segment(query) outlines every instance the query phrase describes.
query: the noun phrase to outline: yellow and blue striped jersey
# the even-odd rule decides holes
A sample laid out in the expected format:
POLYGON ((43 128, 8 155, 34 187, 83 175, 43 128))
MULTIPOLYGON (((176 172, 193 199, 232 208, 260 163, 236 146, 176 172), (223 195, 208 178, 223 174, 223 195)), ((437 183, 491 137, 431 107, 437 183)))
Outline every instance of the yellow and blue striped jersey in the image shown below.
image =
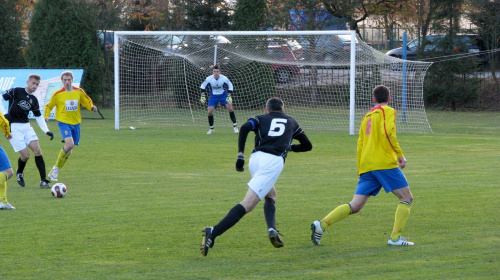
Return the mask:
MULTIPOLYGON (((0 113, 0 129, 4 132, 5 136, 11 135, 10 126, 9 121, 5 118, 3 114, 0 113)), ((1 104, 0 106, 2 106, 1 104)))
POLYGON ((397 159, 404 156, 401 148, 396 137, 396 111, 391 107, 384 105, 380 105, 372 108, 363 118, 360 126, 357 150, 357 159, 358 175, 375 170, 384 170, 399 167, 397 159))
POLYGON ((73 91, 67 91, 63 88, 55 92, 52 96, 49 102, 45 106, 44 113, 44 117, 48 118, 52 109, 56 106, 56 111, 55 113, 57 121, 71 125, 76 125, 82 122, 81 115, 81 106, 85 107, 89 112, 94 105, 90 97, 86 94, 84 90, 78 87, 73 87, 73 91))

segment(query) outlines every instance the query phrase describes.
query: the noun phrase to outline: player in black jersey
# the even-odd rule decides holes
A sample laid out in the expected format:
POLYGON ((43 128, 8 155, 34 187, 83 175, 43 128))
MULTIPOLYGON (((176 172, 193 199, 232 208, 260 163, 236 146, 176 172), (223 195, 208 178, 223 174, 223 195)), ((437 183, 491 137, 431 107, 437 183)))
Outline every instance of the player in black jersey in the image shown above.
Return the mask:
POLYGON ((270 241, 274 247, 279 248, 285 246, 276 229, 275 217, 277 193, 274 186, 283 168, 285 159, 289 150, 296 152, 304 152, 312 150, 312 145, 305 133, 294 118, 284 114, 284 105, 281 99, 274 97, 267 101, 265 110, 266 114, 253 117, 240 127, 238 146, 238 155, 236 163, 236 171, 244 172, 244 152, 247 136, 251 130, 255 133, 255 145, 249 161, 249 170, 252 177, 248 184, 249 188, 243 200, 231 209, 228 213, 217 225, 203 229, 203 239, 200 252, 206 257, 209 249, 213 247, 215 238, 229 229, 234 225, 247 213, 253 210, 260 200, 265 199, 264 206, 264 213, 270 241), (292 144, 293 139, 298 140, 300 144, 292 144))
MULTIPOLYGON (((40 185, 41 188, 50 188, 49 182, 46 177, 46 168, 37 136, 32 126, 30 125, 28 117, 30 111, 32 112, 39 126, 46 135, 52 140, 54 136, 49 130, 45 121, 41 113, 38 98, 32 94, 36 91, 41 80, 40 76, 32 73, 28 78, 26 88, 18 87, 9 89, 3 95, 3 99, 9 101, 8 117, 11 126, 12 138, 10 140, 15 152, 19 152, 20 156, 18 160, 18 167, 16 171, 17 182, 23 187, 25 186, 24 175, 23 171, 30 156, 28 148, 31 149, 35 156, 35 162, 39 172, 41 180, 40 185)), ((0 107, 3 111, 3 106, 0 107)))

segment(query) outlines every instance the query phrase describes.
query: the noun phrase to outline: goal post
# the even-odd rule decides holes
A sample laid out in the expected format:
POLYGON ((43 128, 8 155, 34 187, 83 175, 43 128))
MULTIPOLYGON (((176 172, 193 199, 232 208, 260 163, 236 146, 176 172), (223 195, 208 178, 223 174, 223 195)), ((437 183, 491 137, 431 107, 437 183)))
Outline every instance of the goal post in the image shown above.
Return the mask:
MULTIPOLYGON (((383 84, 391 88, 392 107, 404 113, 405 118, 397 117, 398 131, 420 133, 432 132, 426 116, 423 101, 423 80, 426 72, 431 63, 401 60, 384 55, 365 43, 351 30, 329 31, 114 31, 115 130, 125 127, 208 126, 206 106, 199 102, 200 86, 206 77, 212 74, 212 67, 217 64, 234 85, 233 106, 239 124, 243 123, 251 116, 262 113, 267 99, 276 95, 284 100, 287 113, 295 117, 304 129, 348 131, 352 135, 356 133, 362 116, 373 106, 371 92, 374 86, 383 84)), ((232 127, 225 108, 218 106, 214 113, 216 127, 232 127)))

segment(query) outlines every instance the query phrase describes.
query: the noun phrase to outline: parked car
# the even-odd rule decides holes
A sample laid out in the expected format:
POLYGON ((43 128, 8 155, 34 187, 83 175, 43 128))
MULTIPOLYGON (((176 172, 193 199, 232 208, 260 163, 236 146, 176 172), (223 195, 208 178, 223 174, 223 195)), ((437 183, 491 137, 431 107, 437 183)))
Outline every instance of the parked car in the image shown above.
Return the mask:
POLYGON ((231 44, 231 41, 229 40, 225 37, 221 35, 210 35, 209 38, 210 39, 212 43, 217 44, 231 44))
POLYGON ((297 40, 293 39, 273 38, 268 38, 268 46, 274 46, 285 45, 289 47, 292 51, 297 59, 301 59, 303 55, 303 49, 301 45, 297 40))
MULTIPOLYGON (((114 31, 112 30, 98 30, 97 33, 100 43, 102 49, 104 50, 113 51, 114 49, 114 31)), ((119 36, 119 49, 121 48, 123 44, 123 40, 119 36)))
MULTIPOLYGON (((452 47, 455 52, 462 53, 478 53, 475 60, 479 64, 486 64, 488 61, 488 56, 481 52, 485 50, 485 44, 477 34, 459 34, 454 38, 452 47)), ((426 36, 423 52, 429 53, 432 52, 436 53, 443 52, 444 50, 446 35, 438 35, 432 34, 426 36)), ((422 37, 420 37, 411 41, 406 45, 407 59, 410 60, 418 60, 418 50, 422 37)), ((403 54, 403 47, 393 49, 387 52, 386 55, 399 58, 402 58, 403 54)))
POLYGON ((220 35, 209 35, 208 40, 203 36, 185 36, 181 35, 177 37, 182 41, 183 45, 184 44, 188 47, 192 45, 193 47, 212 46, 216 44, 218 45, 223 44, 231 44, 231 41, 224 36, 220 35))
MULTIPOLYGON (((337 64, 348 63, 350 58, 351 42, 351 35, 324 35, 310 38, 302 35, 299 41, 302 46, 304 59, 310 61, 314 60, 316 61, 337 64), (314 43, 310 41, 314 39, 314 43)), ((359 59, 363 54, 370 55, 372 54, 365 51, 367 50, 363 48, 356 38, 356 55, 359 59)))
MULTIPOLYGON (((267 53, 273 60, 288 61, 298 62, 299 61, 295 55, 292 49, 289 45, 285 44, 278 45, 269 45, 268 48, 267 53)), ((289 82, 293 75, 300 72, 300 67, 296 64, 289 64, 273 63, 272 67, 275 74, 276 80, 279 83, 284 83, 289 82)))
POLYGON ((99 30, 98 33, 97 31, 101 46, 104 49, 108 49, 108 50, 113 48, 114 40, 114 31, 110 30, 99 30))
POLYGON ((182 39, 177 36, 173 35, 162 35, 157 38, 159 44, 161 45, 164 50, 163 54, 166 56, 170 56, 171 55, 179 52, 187 47, 187 45, 182 39))

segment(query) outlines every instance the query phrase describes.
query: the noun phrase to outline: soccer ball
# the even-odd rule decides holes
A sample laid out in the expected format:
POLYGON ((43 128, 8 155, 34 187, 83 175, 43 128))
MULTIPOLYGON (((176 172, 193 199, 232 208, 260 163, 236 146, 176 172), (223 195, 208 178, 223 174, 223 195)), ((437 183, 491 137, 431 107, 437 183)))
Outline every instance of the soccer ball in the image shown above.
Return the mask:
POLYGON ((52 196, 56 198, 63 198, 66 196, 67 192, 67 187, 62 183, 57 183, 53 185, 51 189, 52 196))

